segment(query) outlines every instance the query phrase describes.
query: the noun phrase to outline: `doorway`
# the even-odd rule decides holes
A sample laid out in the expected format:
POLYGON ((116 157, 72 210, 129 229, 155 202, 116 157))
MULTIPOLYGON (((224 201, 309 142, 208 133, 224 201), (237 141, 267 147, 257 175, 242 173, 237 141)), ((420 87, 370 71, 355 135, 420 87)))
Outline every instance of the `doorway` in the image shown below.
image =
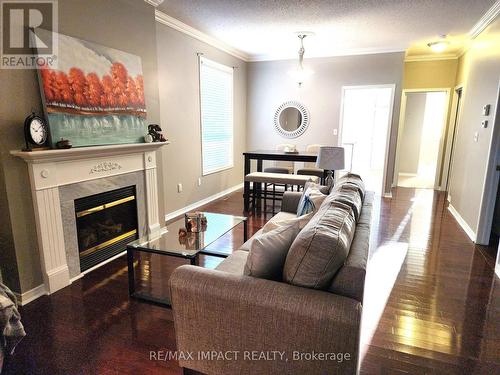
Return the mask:
POLYGON ((441 90, 403 90, 401 122, 398 135, 397 165, 395 179, 397 186, 413 188, 439 189, 442 166, 444 139, 448 109, 449 95, 449 89, 441 90))
POLYGON ((386 178, 386 170, 389 139, 394 99, 395 85, 389 85, 350 86, 342 88, 342 101, 339 132, 339 145, 345 149, 345 171, 341 171, 340 175, 349 172, 359 174, 362 178, 367 189, 373 191, 379 195, 383 195, 386 178))

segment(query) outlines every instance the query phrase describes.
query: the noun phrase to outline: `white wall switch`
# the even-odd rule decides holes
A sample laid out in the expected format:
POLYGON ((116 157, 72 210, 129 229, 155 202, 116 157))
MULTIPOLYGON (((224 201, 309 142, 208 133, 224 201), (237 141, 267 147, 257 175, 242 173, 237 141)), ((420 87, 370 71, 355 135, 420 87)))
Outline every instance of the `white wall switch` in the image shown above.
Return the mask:
POLYGON ((488 120, 483 120, 481 123, 482 128, 487 128, 488 124, 488 120))
POLYGON ((484 116, 488 116, 490 111, 490 104, 488 104, 483 106, 482 113, 484 116))
POLYGON ((337 136, 338 132, 338 129, 333 129, 333 135, 336 136, 337 136))
POLYGON ((478 137, 479 133, 477 132, 475 132, 474 135, 473 140, 474 138, 474 142, 478 142, 478 137))
POLYGON ((178 193, 181 193, 183 190, 183 186, 180 182, 178 185, 177 183, 177 187, 178 193))
POLYGON ((198 179, 198 186, 201 186, 202 182, 202 180, 200 176, 198 179))

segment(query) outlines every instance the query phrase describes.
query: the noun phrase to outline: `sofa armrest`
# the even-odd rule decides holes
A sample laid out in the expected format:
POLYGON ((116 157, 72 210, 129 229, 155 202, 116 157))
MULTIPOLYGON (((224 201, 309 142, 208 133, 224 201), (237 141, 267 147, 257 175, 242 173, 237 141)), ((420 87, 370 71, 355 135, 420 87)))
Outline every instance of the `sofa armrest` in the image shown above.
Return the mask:
POLYGON ((260 373, 265 374, 355 374, 357 366, 361 312, 361 304, 353 299, 322 291, 302 288, 283 283, 206 269, 194 266, 181 266, 174 271, 170 280, 172 302, 178 350, 182 353, 192 353, 192 358, 181 358, 178 363, 182 366, 208 374, 260 373), (217 359, 202 357, 208 352, 217 353, 217 359), (322 358, 309 358, 314 353, 321 353, 322 358), (232 353, 222 357, 220 353, 232 353))
POLYGON ((302 192, 294 192, 286 191, 283 195, 282 200, 281 211, 286 212, 292 213, 296 213, 297 211, 298 205, 300 200, 302 196, 302 192))

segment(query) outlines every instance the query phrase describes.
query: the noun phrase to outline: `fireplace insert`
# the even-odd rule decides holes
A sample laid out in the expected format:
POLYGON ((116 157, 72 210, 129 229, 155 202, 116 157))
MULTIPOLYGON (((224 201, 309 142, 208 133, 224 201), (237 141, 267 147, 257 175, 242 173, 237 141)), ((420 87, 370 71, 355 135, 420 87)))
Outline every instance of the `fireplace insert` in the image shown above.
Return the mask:
POLYGON ((137 207, 135 185, 82 198, 75 200, 75 208, 78 244, 80 259, 80 270, 84 271, 126 250, 126 244, 138 238, 137 207))

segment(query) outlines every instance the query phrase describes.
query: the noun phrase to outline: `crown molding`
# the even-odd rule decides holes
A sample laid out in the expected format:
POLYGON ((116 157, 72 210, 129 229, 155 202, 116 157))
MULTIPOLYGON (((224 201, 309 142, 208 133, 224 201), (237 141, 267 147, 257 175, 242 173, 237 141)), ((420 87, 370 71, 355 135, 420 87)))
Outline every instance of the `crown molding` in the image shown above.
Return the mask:
POLYGON ((212 46, 237 58, 246 62, 250 61, 250 57, 248 55, 241 51, 232 47, 217 39, 176 19, 156 9, 155 12, 155 20, 160 23, 170 27, 187 35, 203 42, 212 46))
POLYGON ((147 3, 155 7, 159 6, 160 5, 165 1, 163 0, 143 0, 147 3))
POLYGON ((469 32, 470 39, 475 39, 482 31, 491 24, 500 13, 500 0, 497 0, 493 5, 481 18, 472 28, 469 32))
POLYGON ((461 51, 457 54, 450 54, 435 56, 437 55, 421 55, 410 57, 405 57, 405 62, 415 62, 430 61, 451 60, 457 59, 462 55, 461 51))
MULTIPOLYGON (((340 57, 346 56, 367 55, 377 54, 394 53, 405 52, 405 48, 376 48, 372 49, 363 49, 351 50, 339 51, 335 53, 327 54, 313 54, 307 53, 307 57, 304 57, 305 60, 312 58, 317 58, 340 57)), ((294 54, 278 56, 274 55, 263 54, 250 56, 248 61, 251 62, 274 61, 283 60, 297 60, 297 55, 295 52, 294 54)))

